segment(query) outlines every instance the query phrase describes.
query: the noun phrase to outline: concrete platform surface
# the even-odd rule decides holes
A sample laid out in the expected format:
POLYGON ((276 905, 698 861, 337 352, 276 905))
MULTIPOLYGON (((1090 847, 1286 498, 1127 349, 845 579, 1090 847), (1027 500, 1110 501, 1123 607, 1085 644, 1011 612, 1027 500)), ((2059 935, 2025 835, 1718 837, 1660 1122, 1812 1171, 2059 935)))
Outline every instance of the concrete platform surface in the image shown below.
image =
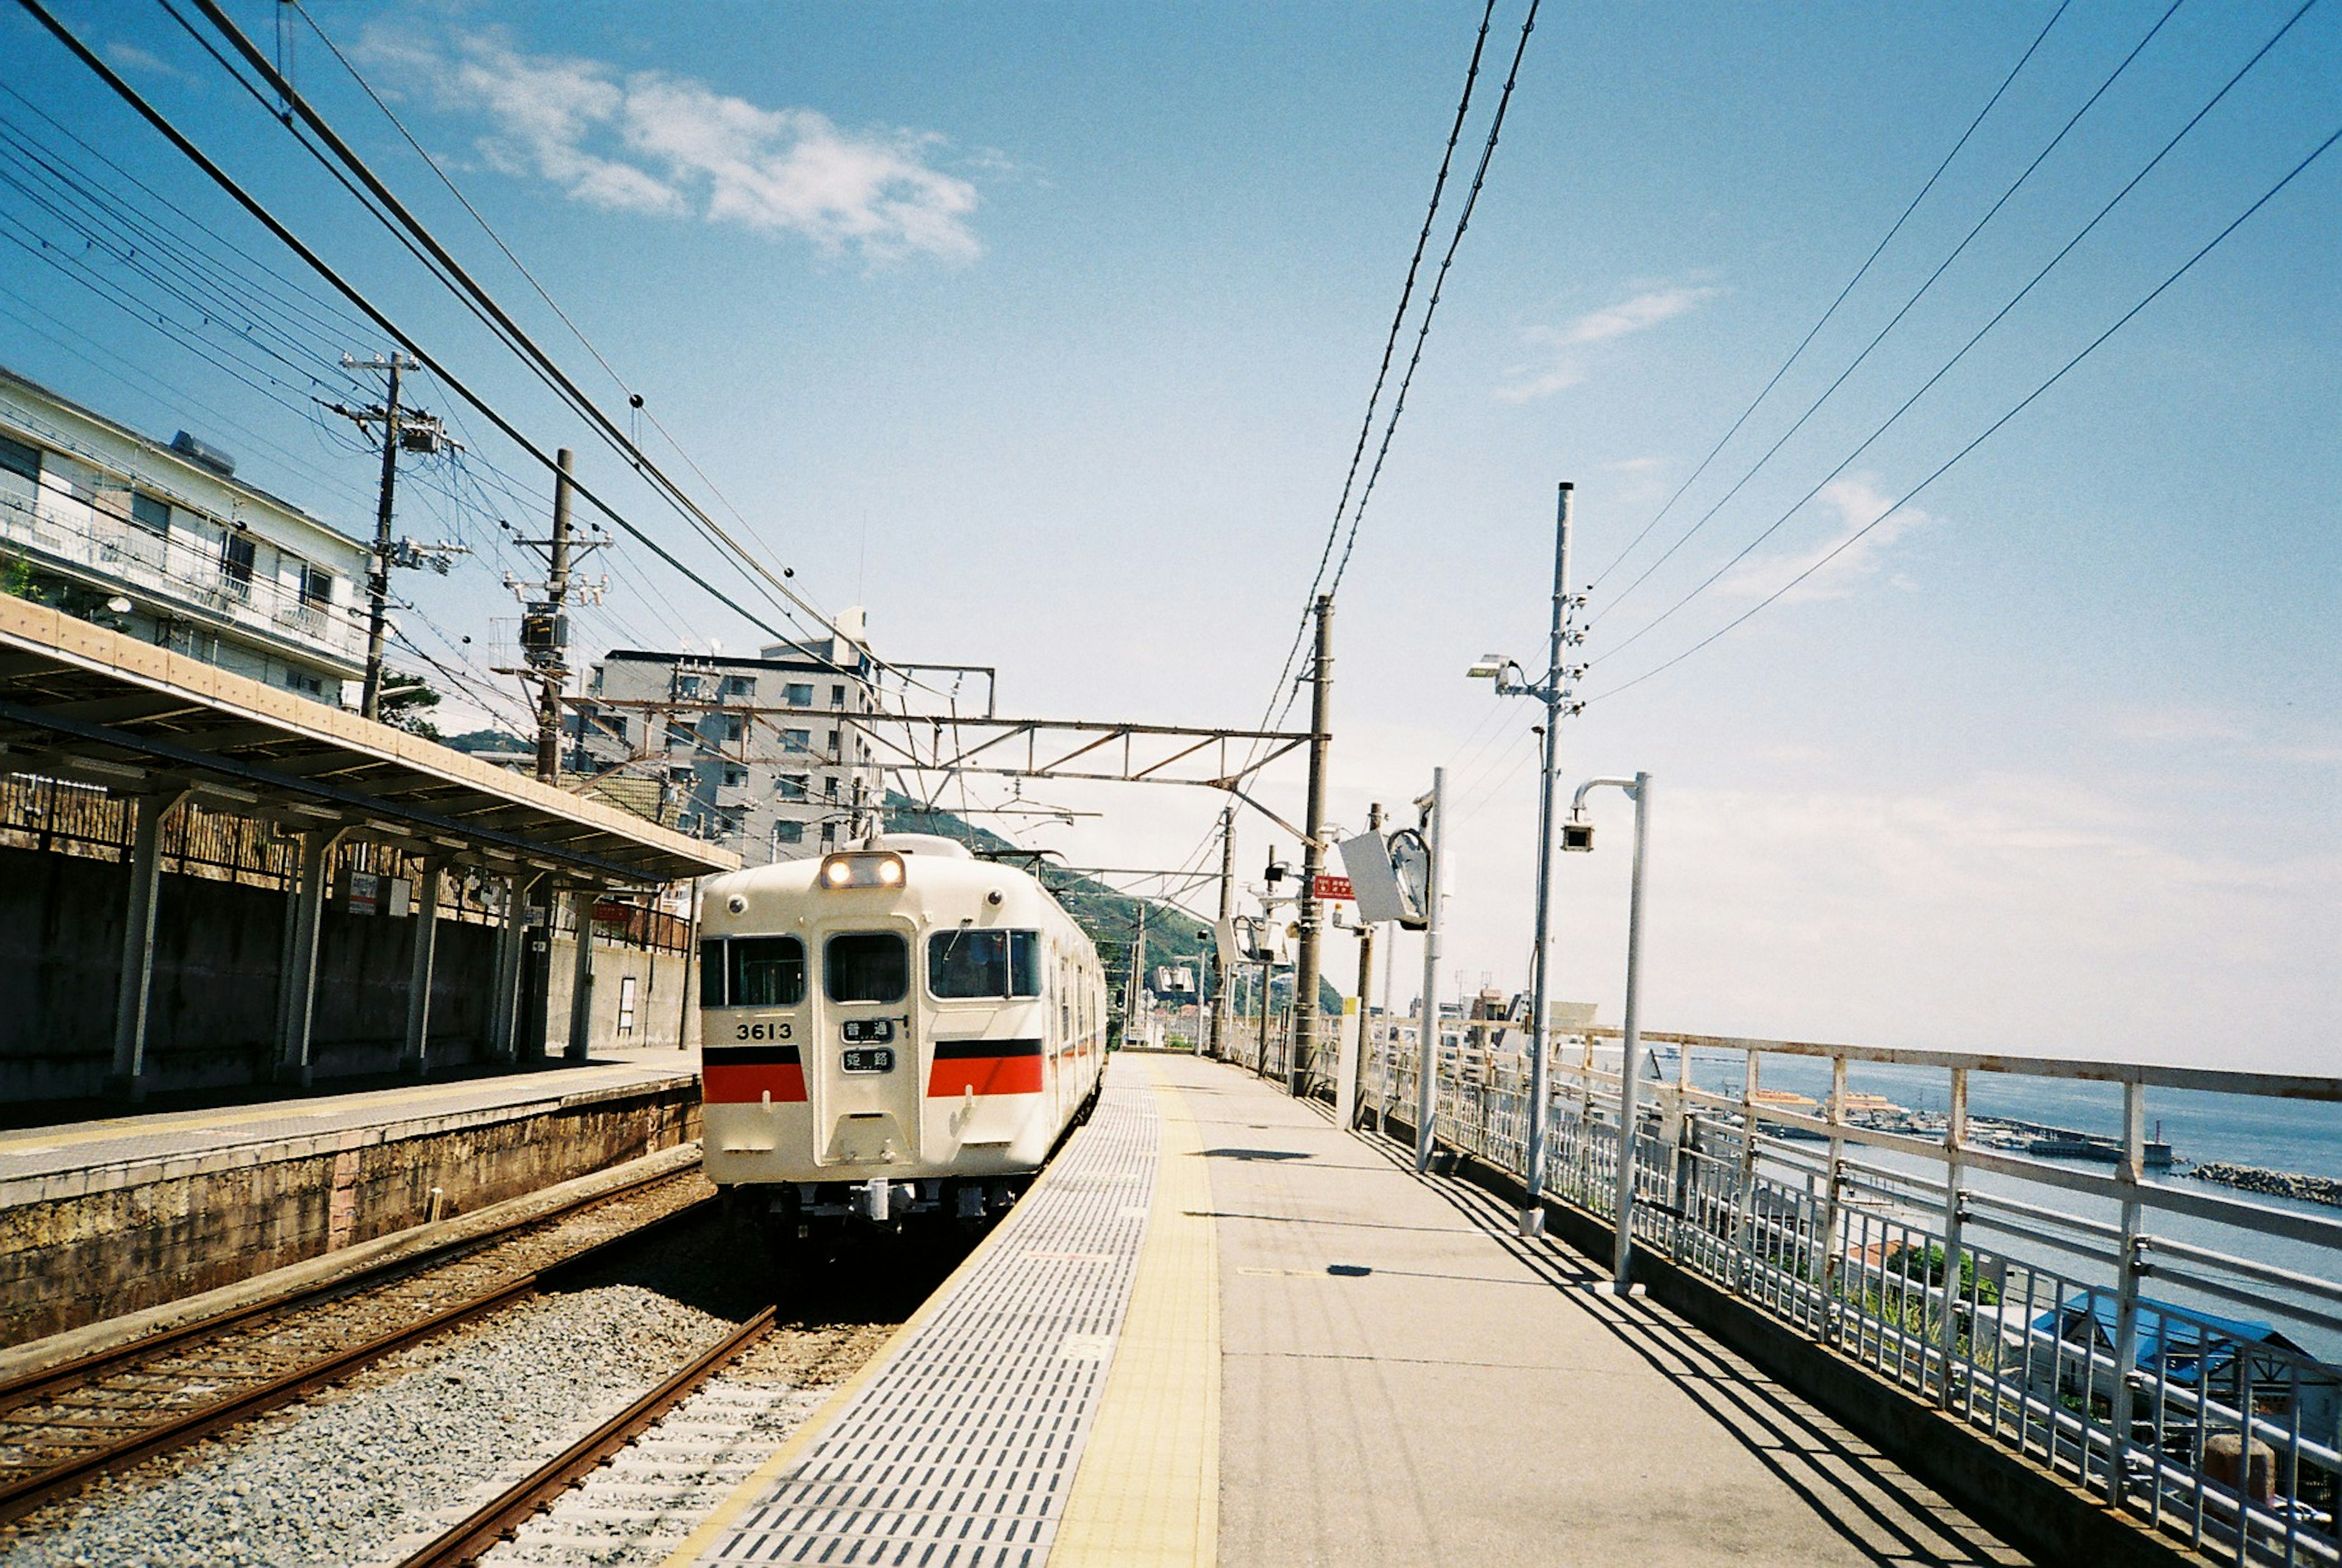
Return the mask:
POLYGON ((901 1333, 668 1561, 668 1568, 711 1568, 736 1562, 949 1564, 951 1568, 1334 1564, 2012 1564, 2026 1562, 1860 1440, 1670 1313, 1608 1292, 1603 1271, 1553 1240, 1520 1241, 1512 1213, 1466 1183, 1416 1174, 1407 1151, 1336 1129, 1329 1114, 1235 1068, 1191 1057, 1123 1053, 1111 1062, 1105 1103, 1032 1193, 901 1333))
POLYGON ((1217 1232, 1223 1345, 1219 1560, 1227 1563, 2013 1563, 2026 1561, 1830 1420, 1664 1309, 1609 1293, 1606 1270, 1552 1240, 1520 1241, 1512 1210, 1463 1182, 1416 1175, 1408 1151, 1334 1127, 1329 1114, 1233 1067, 1191 1059, 1159 1058, 1157 1073, 1185 1098, 1202 1134, 1217 1232))
POLYGON ((530 1116, 564 1104, 575 1104, 696 1077, 698 1053, 669 1049, 607 1055, 576 1066, 559 1061, 505 1074, 344 1094, 314 1094, 260 1104, 145 1114, 0 1132, 0 1209, 88 1194, 220 1170, 262 1158, 286 1158, 530 1116))

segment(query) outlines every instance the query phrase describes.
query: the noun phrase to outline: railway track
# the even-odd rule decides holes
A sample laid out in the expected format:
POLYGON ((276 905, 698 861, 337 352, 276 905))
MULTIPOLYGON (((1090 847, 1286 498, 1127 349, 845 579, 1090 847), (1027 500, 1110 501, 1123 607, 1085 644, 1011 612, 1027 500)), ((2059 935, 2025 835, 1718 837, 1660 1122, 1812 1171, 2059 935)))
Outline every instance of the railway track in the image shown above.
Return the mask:
POLYGON ((405 1559, 403 1568, 455 1568, 473 1563, 586 1478, 653 1426, 710 1378, 774 1331, 776 1312, 769 1306, 555 1457, 456 1523, 427 1546, 405 1559))
POLYGON ((260 1302, 0 1383, 0 1524, 11 1522, 104 1474, 189 1444, 339 1380, 392 1353, 527 1297, 557 1277, 705 1211, 716 1202, 696 1168, 660 1173, 420 1257, 405 1257, 329 1283, 299 1287, 260 1302))

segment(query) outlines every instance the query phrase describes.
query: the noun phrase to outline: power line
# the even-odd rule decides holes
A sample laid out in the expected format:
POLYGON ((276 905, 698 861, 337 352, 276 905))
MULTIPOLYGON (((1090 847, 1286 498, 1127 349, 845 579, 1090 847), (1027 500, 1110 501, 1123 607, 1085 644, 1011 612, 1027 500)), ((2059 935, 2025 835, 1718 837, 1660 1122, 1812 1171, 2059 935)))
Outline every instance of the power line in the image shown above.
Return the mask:
POLYGON ((1673 509, 1777 385, 1838 310, 1943 176, 2068 9, 2072 0, 2063 0, 1914 196, 1821 315, 1718 440, 1667 500, 1588 585, 1597 588, 1673 509))
MULTIPOLYGON (((1416 340, 1396 395, 1366 483, 1351 514, 1343 547, 1325 592, 1329 596, 1337 591, 1355 547, 1363 517, 1383 468, 1443 295, 1446 282, 1481 194, 1517 81, 1518 73, 1539 7, 1539 0, 1530 0, 1511 64, 1492 117, 1488 134, 1456 225, 1435 276, 1434 285, 1419 323, 1416 340)), ((1299 694, 1297 682, 1287 692, 1277 723, 1281 724, 1299 694)))
POLYGON ((2186 0, 2172 0, 2169 6, 1983 215, 1874 336, 1741 476, 1656 558, 1607 603, 1605 616, 1659 570, 1761 471, 1897 328, 2061 144, 2080 121, 2148 45, 2186 0))
MULTIPOLYGON (((19 4, 118 96, 275 236, 385 334, 435 373, 449 390, 480 413, 508 439, 551 473, 556 466, 552 457, 421 346, 178 129, 56 18, 40 0, 19 0, 19 4)), ((582 480, 572 480, 574 492, 717 602, 751 624, 786 642, 787 636, 689 566, 614 507, 582 480)))
POLYGON ((1940 367, 1815 485, 1711 574, 1650 621, 1610 648, 1602 660, 1612 657, 1660 625, 1725 575, 1787 522, 1903 417, 1987 336, 2137 188, 2319 0, 2304 0, 2300 6, 2086 224, 1940 367))
POLYGON ((1296 637, 1272 691, 1269 706, 1273 709, 1307 634, 1311 610, 1323 581, 1345 518, 1412 298, 1418 274, 1441 204, 1453 157, 1466 123, 1496 0, 1487 0, 1473 46, 1461 95, 1436 173, 1426 215, 1411 255, 1368 402, 1331 524, 1306 594, 1296 637))
POLYGON ((565 400, 665 500, 741 568, 786 618, 801 611, 835 639, 846 640, 837 626, 729 532, 668 476, 511 316, 352 149, 305 98, 301 97, 214 0, 192 0, 196 7, 375 198, 366 207, 385 226, 411 235, 430 255, 439 281, 493 319, 495 327, 525 365, 565 400))
POLYGON ((1904 507, 2056 385, 2186 275, 2342 139, 2342 127, 2338 127, 2180 265, 2047 378, 1885 510, 1750 608, 1688 648, 1651 669, 1586 701, 1604 701, 1650 679, 1696 654, 1781 598, 1904 507))

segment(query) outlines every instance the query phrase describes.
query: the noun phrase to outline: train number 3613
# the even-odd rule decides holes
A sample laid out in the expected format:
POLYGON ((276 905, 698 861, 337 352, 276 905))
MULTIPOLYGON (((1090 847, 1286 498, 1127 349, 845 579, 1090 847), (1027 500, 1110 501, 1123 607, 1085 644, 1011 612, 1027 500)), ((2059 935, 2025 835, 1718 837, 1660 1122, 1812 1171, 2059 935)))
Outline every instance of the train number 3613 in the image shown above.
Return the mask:
POLYGON ((771 1041, 786 1040, 792 1037, 791 1024, 786 1022, 742 1023, 736 1026, 736 1038, 742 1040, 763 1040, 771 1041))

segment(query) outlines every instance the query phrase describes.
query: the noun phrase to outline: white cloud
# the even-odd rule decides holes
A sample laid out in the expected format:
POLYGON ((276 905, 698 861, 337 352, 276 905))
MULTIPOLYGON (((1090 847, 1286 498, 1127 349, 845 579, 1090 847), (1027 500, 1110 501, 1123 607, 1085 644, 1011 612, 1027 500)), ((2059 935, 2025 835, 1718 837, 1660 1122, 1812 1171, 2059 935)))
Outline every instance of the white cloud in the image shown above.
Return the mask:
MULTIPOLYGON (((1761 599, 1812 566, 1819 569, 1782 596, 1785 604, 1843 598, 1880 575, 1885 554, 1905 534, 1934 520, 1928 513, 1907 506, 1878 522, 1894 500, 1866 477, 1850 474, 1829 483, 1817 499, 1838 514, 1840 528, 1829 537, 1806 551, 1751 557, 1726 574, 1715 586, 1721 595, 1761 599)), ((1909 591, 1916 584, 1898 574, 1887 579, 1891 585, 1909 591)))
MULTIPOLYGON (((2329 841, 2281 861, 2190 817, 2184 804, 2123 797, 2067 779, 1984 774, 1919 788, 1840 786, 1818 765, 1808 789, 1677 787, 1660 796, 1651 832, 1645 973, 1649 1028, 2330 1073, 2341 1069, 2342 993, 2328 978, 2342 934, 2342 908, 2330 896, 2342 867, 2329 841)), ((1486 967, 1507 987, 1522 983, 1529 805, 1525 784, 1508 818, 1485 817, 1458 834, 1448 942, 1451 964, 1475 979, 1486 967)), ((1596 796, 1597 853, 1563 867, 1557 907, 1559 981, 1566 996, 1597 1001, 1607 1022, 1618 1018, 1628 855, 1598 845, 1625 846, 1630 809, 1614 796, 1596 796)))
POLYGON ((1497 401, 1521 404, 1580 384, 1586 377, 1574 351, 1639 333, 1687 314, 1722 291, 1707 286, 1668 285, 1642 290, 1619 302, 1579 316, 1557 327, 1535 325, 1521 333, 1525 342, 1550 351, 1550 362, 1542 368, 1528 364, 1507 368, 1506 381, 1493 393, 1497 401))
POLYGON ((137 45, 119 40, 104 44, 101 52, 108 62, 123 70, 166 78, 192 87, 201 87, 196 79, 175 65, 137 45))
POLYGON ((925 255, 949 261, 970 261, 982 250, 967 222, 978 203, 975 185, 933 165, 941 137, 905 130, 847 131, 811 107, 765 108, 694 80, 656 72, 625 72, 590 58, 526 55, 498 30, 458 35, 443 42, 377 24, 366 32, 363 55, 426 85, 439 109, 486 120, 493 129, 475 143, 482 159, 503 173, 548 181, 576 201, 609 210, 735 225, 761 233, 801 235, 828 252, 851 250, 872 261, 925 255))

